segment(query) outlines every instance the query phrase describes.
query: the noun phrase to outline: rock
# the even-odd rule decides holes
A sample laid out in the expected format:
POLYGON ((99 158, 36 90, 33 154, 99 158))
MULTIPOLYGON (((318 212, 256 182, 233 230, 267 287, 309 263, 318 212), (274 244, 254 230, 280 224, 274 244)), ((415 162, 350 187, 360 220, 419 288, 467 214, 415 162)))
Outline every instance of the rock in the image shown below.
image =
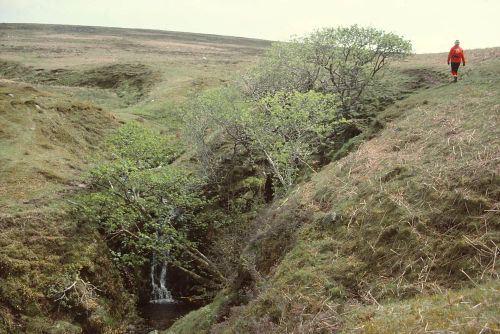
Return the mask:
POLYGON ((8 93, 10 94, 7 94, 9 97, 14 98, 14 94, 8 93))
POLYGON ((149 334, 159 334, 159 331, 158 330, 154 330, 148 333, 149 334))
POLYGON ((326 214, 321 221, 321 225, 324 226, 330 226, 334 224, 336 222, 338 217, 337 216, 336 212, 330 212, 326 214))

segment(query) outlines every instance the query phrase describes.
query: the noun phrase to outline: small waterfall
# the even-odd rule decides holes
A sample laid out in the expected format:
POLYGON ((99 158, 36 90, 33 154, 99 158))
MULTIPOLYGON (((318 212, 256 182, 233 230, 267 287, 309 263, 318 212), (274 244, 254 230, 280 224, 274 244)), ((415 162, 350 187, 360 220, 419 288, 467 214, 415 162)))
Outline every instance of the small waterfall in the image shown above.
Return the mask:
POLYGON ((164 304, 171 303, 175 302, 171 294, 166 285, 167 271, 167 262, 165 261, 158 262, 154 255, 151 262, 151 279, 152 291, 150 303, 164 304))

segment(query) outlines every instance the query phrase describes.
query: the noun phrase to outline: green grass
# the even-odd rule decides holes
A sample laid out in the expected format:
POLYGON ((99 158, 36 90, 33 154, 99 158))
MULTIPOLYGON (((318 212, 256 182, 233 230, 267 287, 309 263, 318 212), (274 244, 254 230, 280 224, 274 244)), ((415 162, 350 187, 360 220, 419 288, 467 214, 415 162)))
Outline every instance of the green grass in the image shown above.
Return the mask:
POLYGON ((191 312, 183 318, 183 322, 178 322, 168 329, 165 333, 176 334, 187 334, 196 333, 201 334, 206 333, 210 333, 211 326, 220 319, 220 314, 227 310, 227 306, 234 298, 234 294, 229 293, 226 291, 221 291, 215 298, 213 302, 196 310, 191 312))
POLYGON ((346 312, 344 316, 347 320, 343 325, 343 333, 364 333, 368 334, 385 333, 465 333, 469 334, 478 333, 492 333, 500 331, 500 282, 496 280, 482 284, 472 288, 449 291, 445 291, 437 295, 420 297, 400 302, 390 302, 382 305, 354 307, 346 312))
POLYGON ((3 126, 0 130, 0 159, 2 167, 0 171, 0 205, 11 207, 29 205, 30 201, 47 200, 78 177, 85 165, 88 153, 97 148, 105 134, 119 124, 114 116, 88 101, 76 101, 64 95, 36 90, 29 86, 5 81, 0 83, 0 122, 3 126))
MULTIPOLYGON (((415 323, 413 310, 420 305, 431 329, 454 330, 460 326, 453 321, 468 312, 472 318, 470 327, 464 319, 464 330, 477 333, 483 328, 499 328, 498 305, 493 302, 498 284, 498 265, 496 261, 500 241, 498 149, 500 145, 499 113, 500 97, 496 89, 500 82, 500 58, 485 51, 483 57, 490 57, 473 65, 465 72, 458 84, 444 83, 412 95, 388 108, 378 116, 384 128, 369 141, 358 143, 354 151, 312 176, 311 181, 299 185, 287 198, 275 203, 273 209, 265 212, 256 222, 266 222, 254 228, 259 230, 243 254, 254 277, 253 300, 233 312, 227 321, 214 327, 221 333, 329 333, 333 331, 349 331, 364 325, 376 332, 391 332, 410 333, 422 331, 422 327, 412 330, 415 323), (448 295, 457 296, 463 293, 472 302, 483 302, 476 313, 470 312, 466 304, 452 313, 438 312, 448 295), (339 218, 332 226, 324 227, 320 223, 325 214, 334 211, 339 218), (392 304, 403 308, 399 323, 391 325, 391 314, 392 304), (383 307, 373 321, 364 319, 362 310, 374 310, 379 304, 383 307), (359 305, 361 311, 353 311, 352 305, 359 305), (359 312, 359 316, 352 317, 352 312, 359 312)), ((482 59, 478 51, 475 56, 482 59)))
POLYGON ((121 124, 130 121, 139 121, 145 126, 170 134, 177 133, 181 124, 177 105, 194 92, 219 85, 252 63, 269 43, 264 41, 209 35, 123 29, 40 25, 0 24, 0 184, 0 332, 5 333, 122 333, 135 318, 135 297, 129 294, 119 273, 114 266, 104 242, 93 226, 79 226, 69 214, 71 210, 67 197, 85 186, 81 180, 91 164, 91 159, 110 132, 121 124), (62 291, 74 281, 78 276, 99 288, 96 296, 80 301, 76 290, 71 290, 63 304, 56 300, 62 291))

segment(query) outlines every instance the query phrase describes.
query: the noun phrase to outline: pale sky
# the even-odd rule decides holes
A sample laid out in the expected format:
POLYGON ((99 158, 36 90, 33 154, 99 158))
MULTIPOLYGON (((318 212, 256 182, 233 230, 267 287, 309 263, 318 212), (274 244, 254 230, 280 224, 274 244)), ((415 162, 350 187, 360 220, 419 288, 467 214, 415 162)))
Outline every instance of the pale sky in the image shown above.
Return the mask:
POLYGON ((500 0, 342 0, 181 0, 0 0, 0 22, 69 24, 169 30, 206 33, 279 40, 287 40, 292 35, 304 35, 318 28, 352 25, 356 23, 363 26, 370 26, 397 33, 412 41, 415 51, 419 53, 432 52, 446 52, 452 45, 455 39, 460 39, 462 47, 466 49, 500 46, 500 0))

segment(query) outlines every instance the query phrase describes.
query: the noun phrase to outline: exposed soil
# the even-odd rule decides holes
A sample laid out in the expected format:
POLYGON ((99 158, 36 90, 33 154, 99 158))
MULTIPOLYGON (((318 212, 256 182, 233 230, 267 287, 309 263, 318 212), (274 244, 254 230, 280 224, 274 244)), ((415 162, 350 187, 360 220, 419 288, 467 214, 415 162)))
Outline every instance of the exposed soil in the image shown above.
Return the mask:
POLYGON ((445 82, 447 78, 446 74, 440 71, 435 70, 428 68, 423 68, 419 69, 406 69, 401 72, 415 79, 408 82, 407 88, 411 90, 415 90, 428 88, 445 82))

